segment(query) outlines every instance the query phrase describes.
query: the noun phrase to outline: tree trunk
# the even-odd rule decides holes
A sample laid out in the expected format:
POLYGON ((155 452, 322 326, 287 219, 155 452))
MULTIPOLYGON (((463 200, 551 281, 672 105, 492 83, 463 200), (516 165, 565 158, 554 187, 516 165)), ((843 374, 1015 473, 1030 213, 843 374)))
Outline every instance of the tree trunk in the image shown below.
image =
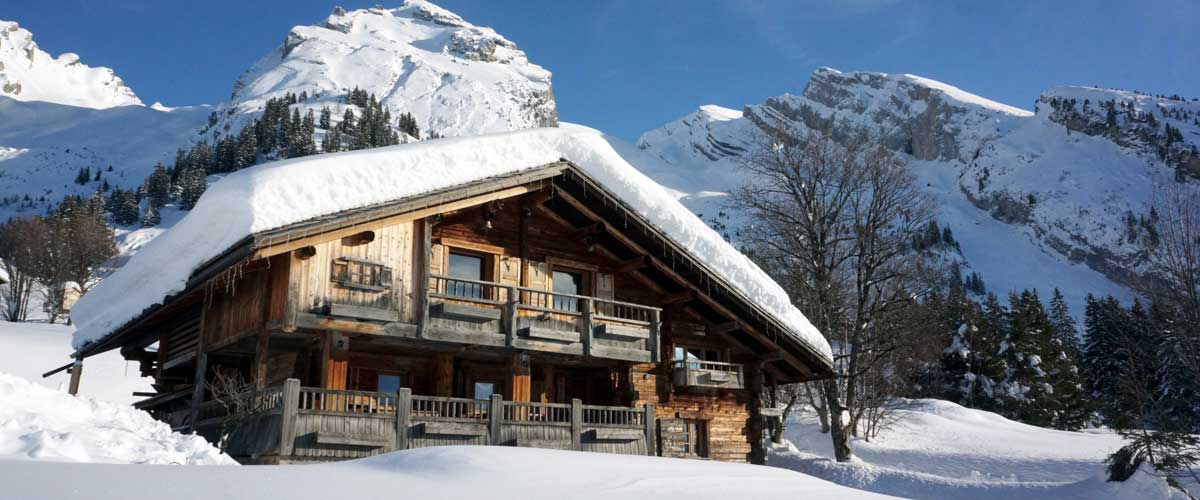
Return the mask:
POLYGON ((811 404, 817 413, 821 433, 829 433, 831 428, 828 406, 824 401, 823 393, 814 395, 810 384, 805 384, 805 389, 811 404))
POLYGON ((823 383, 826 402, 831 419, 830 432, 835 458, 839 463, 849 461, 852 456, 852 451, 850 445, 850 436, 848 432, 848 420, 847 410, 842 404, 839 398, 839 390, 836 378, 831 378, 823 383))

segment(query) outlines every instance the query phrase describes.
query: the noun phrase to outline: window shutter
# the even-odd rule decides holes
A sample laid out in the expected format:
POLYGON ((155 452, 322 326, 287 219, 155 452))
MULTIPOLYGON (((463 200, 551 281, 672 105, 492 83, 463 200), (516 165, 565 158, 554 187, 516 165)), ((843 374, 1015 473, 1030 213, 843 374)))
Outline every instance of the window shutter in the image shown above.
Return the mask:
POLYGON ((505 285, 520 285, 520 259, 512 256, 500 256, 499 263, 498 282, 505 285))
POLYGON ((539 290, 550 290, 549 270, 547 263, 534 261, 528 261, 528 287, 539 290))
POLYGON ((615 290, 614 275, 609 273, 596 273, 596 296, 602 299, 615 300, 615 290))
POLYGON ((430 264, 430 273, 434 275, 445 275, 444 257, 445 258, 444 246, 440 244, 431 244, 430 264))

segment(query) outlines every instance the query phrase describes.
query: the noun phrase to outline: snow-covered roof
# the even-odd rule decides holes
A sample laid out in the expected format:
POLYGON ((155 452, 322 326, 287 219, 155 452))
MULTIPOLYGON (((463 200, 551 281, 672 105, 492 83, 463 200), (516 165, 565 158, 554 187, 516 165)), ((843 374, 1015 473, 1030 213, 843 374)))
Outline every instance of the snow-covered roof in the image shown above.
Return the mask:
POLYGON ((76 304, 71 314, 78 326, 73 343, 77 349, 108 335, 170 296, 184 290, 191 273, 251 235, 342 211, 395 201, 492 177, 528 170, 567 159, 703 263, 713 272, 782 325, 797 339, 830 362, 830 347, 818 331, 791 302, 785 291, 759 268, 675 199, 674 195, 632 166, 626 158, 644 161, 635 148, 583 127, 538 129, 464 138, 450 138, 368 150, 315 156, 266 164, 234 173, 212 184, 193 210, 173 228, 146 245, 125 266, 99 284, 76 304))

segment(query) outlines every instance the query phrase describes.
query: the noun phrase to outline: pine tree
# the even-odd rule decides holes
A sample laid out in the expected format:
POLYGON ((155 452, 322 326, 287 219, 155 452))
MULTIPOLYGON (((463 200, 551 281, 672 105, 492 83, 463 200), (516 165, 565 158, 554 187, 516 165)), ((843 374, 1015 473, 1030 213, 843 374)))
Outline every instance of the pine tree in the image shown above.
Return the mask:
POLYGON ((145 184, 146 196, 149 201, 149 205, 157 209, 166 205, 170 199, 170 176, 165 168, 161 163, 156 165, 150 176, 148 176, 145 184))
POLYGON ((154 227, 161 223, 161 218, 158 209, 152 204, 147 206, 147 208, 141 220, 143 227, 154 227))
POLYGON ((325 106, 321 109, 319 117, 318 126, 322 129, 327 130, 327 131, 331 129, 331 124, 332 110, 327 106, 325 106))
POLYGON ((74 181, 77 185, 84 185, 88 183, 91 178, 90 168, 86 166, 80 168, 74 181))
POLYGON ((1045 365, 1047 358, 1054 355, 1055 350, 1052 345, 1053 331, 1048 317, 1035 291, 1027 290, 1010 296, 1010 326, 1004 352, 1008 369, 1004 384, 1004 410, 1007 415, 1029 424, 1049 427, 1054 421, 1055 413, 1059 410, 1045 365))
POLYGON ((200 197, 207 188, 207 181, 205 173, 200 168, 189 168, 180 175, 179 189, 180 193, 180 207, 184 210, 189 210, 193 208, 200 197))
POLYGON ((1080 429, 1088 424, 1091 419, 1092 405, 1086 390, 1086 384, 1083 377, 1082 354, 1075 320, 1072 316, 1059 289, 1055 288, 1050 304, 1049 318, 1054 334, 1052 340, 1053 351, 1045 363, 1045 369, 1052 377, 1053 392, 1059 409, 1051 426, 1056 428, 1070 430, 1080 429))
POLYGON ((114 190, 114 199, 115 203, 111 206, 114 223, 118 225, 128 225, 137 223, 140 217, 140 212, 135 194, 133 190, 114 190))

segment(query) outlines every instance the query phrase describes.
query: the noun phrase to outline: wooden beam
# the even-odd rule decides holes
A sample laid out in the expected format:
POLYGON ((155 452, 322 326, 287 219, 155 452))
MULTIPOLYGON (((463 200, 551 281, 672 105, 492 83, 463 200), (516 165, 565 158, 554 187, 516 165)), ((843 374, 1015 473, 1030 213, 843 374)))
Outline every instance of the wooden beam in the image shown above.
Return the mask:
POLYGON ((628 260, 616 265, 615 272, 620 273, 626 273, 642 269, 652 265, 651 260, 648 256, 644 255, 628 260))
POLYGON ((445 397, 451 396, 453 390, 454 372, 454 357, 452 353, 439 353, 435 355, 435 370, 434 391, 436 396, 445 397))
POLYGON ((725 322, 727 323, 709 325, 707 329, 709 333, 720 334, 726 334, 743 329, 742 328, 742 324, 738 321, 725 322))
POLYGON ((193 377, 193 391, 190 412, 190 432, 194 434, 196 430, 196 425, 199 415, 199 409, 204 397, 206 381, 207 360, 206 323, 211 302, 212 292, 206 285, 203 289, 204 297, 198 331, 199 338, 196 349, 195 367, 193 377))
POLYGON ((512 356, 510 368, 511 372, 510 392, 512 401, 523 402, 527 402, 531 401, 531 376, 528 355, 521 353, 517 353, 512 356))
POLYGON ((256 389, 260 390, 266 386, 266 382, 268 367, 270 332, 264 328, 259 332, 256 344, 254 365, 255 369, 254 376, 254 384, 256 389))
POLYGON ((596 222, 573 230, 568 236, 571 240, 575 240, 589 236, 603 233, 605 230, 604 223, 596 222))
POLYGON ((661 299, 661 304, 666 305, 690 302, 697 299, 695 291, 691 289, 688 289, 681 292, 667 295, 661 299))
POLYGON ((495 200, 514 197, 537 190, 536 186, 524 185, 505 189, 479 196, 471 197, 405 213, 380 218, 350 226, 278 243, 269 243, 257 249, 253 255, 252 260, 288 252, 306 246, 314 245, 356 234, 366 229, 392 225, 404 222, 413 221, 434 215, 479 205, 495 200))

